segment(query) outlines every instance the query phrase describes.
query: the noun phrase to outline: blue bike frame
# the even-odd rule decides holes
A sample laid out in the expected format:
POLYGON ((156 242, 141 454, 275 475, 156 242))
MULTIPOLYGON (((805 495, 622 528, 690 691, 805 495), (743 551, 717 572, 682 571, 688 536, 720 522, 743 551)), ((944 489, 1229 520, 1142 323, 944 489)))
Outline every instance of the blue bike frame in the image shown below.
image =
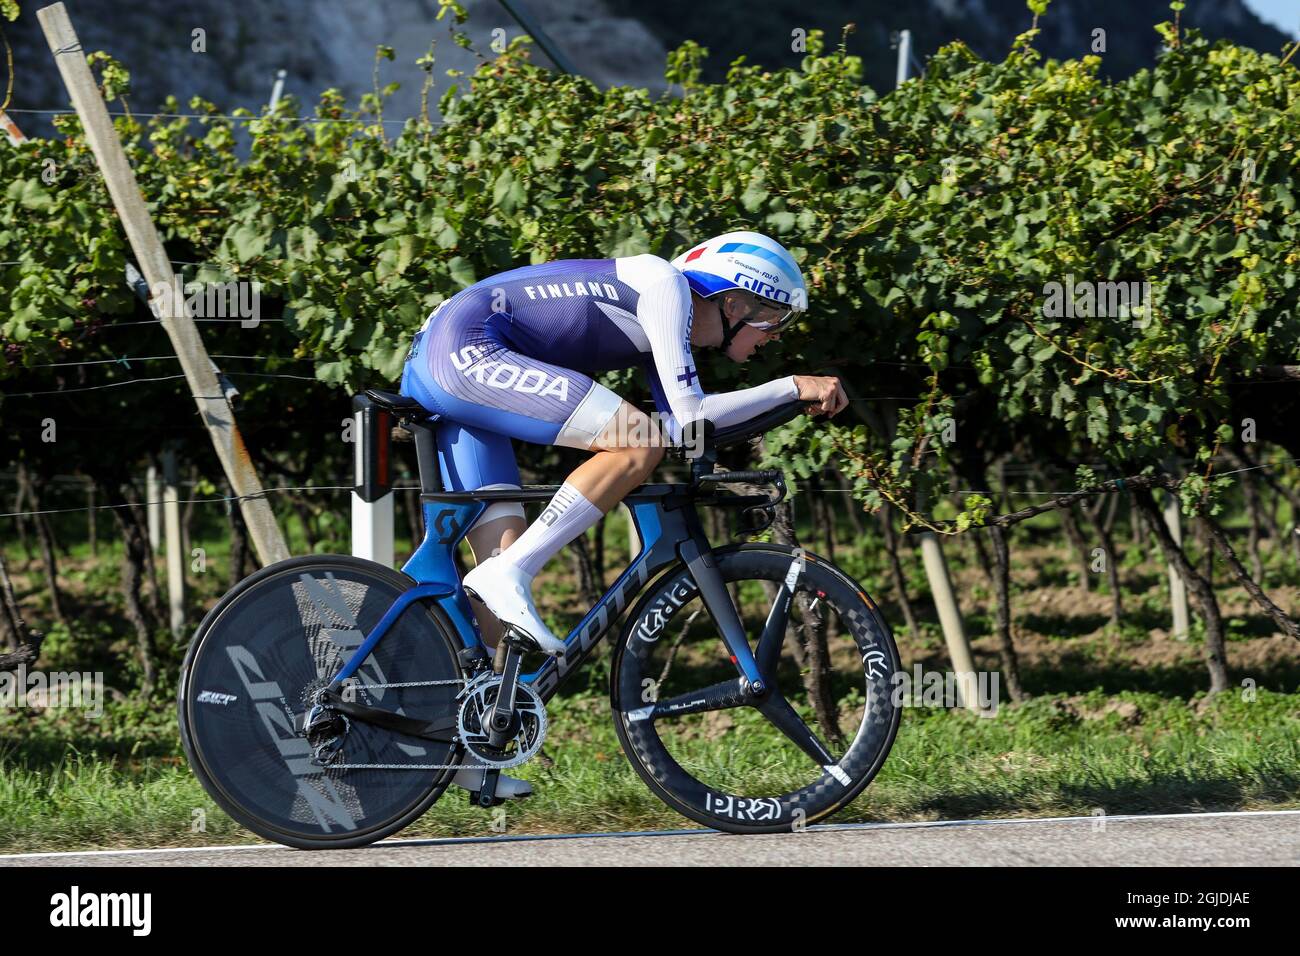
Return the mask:
MULTIPOLYGON (((711 548, 698 521, 691 485, 650 483, 626 497, 642 547, 628 567, 566 637, 567 651, 563 658, 549 658, 538 670, 518 677, 544 701, 551 697, 564 677, 578 668, 654 574, 679 560, 689 567, 705 604, 715 620, 741 676, 753 684, 761 682, 760 672, 737 612, 714 561, 711 548)), ((354 674, 402 613, 415 601, 433 600, 448 617, 465 649, 484 648, 478 626, 457 572, 454 550, 491 501, 549 500, 555 487, 531 487, 522 489, 469 492, 426 492, 420 496, 425 529, 423 541, 402 569, 417 584, 399 596, 334 679, 335 688, 354 674)))

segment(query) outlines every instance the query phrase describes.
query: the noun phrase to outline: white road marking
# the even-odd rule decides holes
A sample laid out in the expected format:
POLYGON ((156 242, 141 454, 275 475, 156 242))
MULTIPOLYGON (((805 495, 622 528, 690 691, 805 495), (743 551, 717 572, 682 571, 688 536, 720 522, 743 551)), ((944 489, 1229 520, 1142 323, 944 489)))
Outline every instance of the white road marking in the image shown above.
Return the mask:
MULTIPOLYGON (((1192 813, 1091 815, 1085 816, 1038 818, 976 819, 875 823, 818 824, 807 827, 803 832, 827 832, 861 830, 911 829, 965 826, 1020 825, 1075 822, 1093 824, 1101 818, 1108 823, 1163 820, 1300 815, 1300 809, 1289 810, 1227 811, 1192 813)), ((413 838, 401 840, 385 840, 357 849, 364 850, 379 847, 423 846, 585 839, 726 835, 710 829, 610 832, 447 838, 413 838)), ((0 861, 64 857, 165 854, 195 852, 217 852, 259 850, 290 850, 278 844, 251 844, 245 845, 106 850, 62 851, 0 855, 0 861)))

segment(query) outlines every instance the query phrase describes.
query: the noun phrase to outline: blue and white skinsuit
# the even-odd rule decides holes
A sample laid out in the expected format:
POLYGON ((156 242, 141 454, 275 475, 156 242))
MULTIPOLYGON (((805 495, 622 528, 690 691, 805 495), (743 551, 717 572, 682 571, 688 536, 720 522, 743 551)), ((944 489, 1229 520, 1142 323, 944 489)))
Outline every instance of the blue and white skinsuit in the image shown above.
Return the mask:
MULTIPOLYGON (((792 376, 734 392, 705 395, 700 385, 690 346, 692 303, 688 281, 676 267, 649 254, 615 259, 565 260, 514 269, 480 281, 440 304, 414 338, 399 389, 442 417, 436 426, 439 463, 446 489, 458 490, 519 486, 519 475, 510 439, 586 449, 599 437, 619 407, 622 399, 590 377, 603 371, 643 366, 671 439, 679 441, 682 426, 698 419, 711 419, 718 428, 737 423, 799 396, 792 376)), ((518 506, 491 507, 479 520, 522 511, 518 506)))

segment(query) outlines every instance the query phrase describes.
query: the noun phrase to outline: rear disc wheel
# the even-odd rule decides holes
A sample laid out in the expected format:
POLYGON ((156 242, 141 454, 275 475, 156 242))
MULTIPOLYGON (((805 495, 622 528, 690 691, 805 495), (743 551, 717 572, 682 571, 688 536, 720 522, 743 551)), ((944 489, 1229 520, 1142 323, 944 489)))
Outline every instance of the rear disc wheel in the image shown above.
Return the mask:
MULTIPOLYGON (((339 769, 314 763, 312 745, 293 728, 319 689, 330 682, 397 598, 415 584, 411 578, 381 565, 349 556, 314 556, 284 560, 252 574, 221 599, 200 624, 183 666, 178 705, 182 743, 197 778, 222 809, 253 832, 286 845, 307 849, 357 847, 396 832, 420 816, 444 791, 456 769, 339 769)), ((455 714, 456 698, 463 686, 450 628, 435 607, 416 601, 399 617, 356 673, 356 702, 428 720, 455 714), (413 681, 423 686, 381 687, 413 681)), ((454 765, 462 753, 456 745, 411 737, 355 720, 342 720, 336 764, 454 765)))

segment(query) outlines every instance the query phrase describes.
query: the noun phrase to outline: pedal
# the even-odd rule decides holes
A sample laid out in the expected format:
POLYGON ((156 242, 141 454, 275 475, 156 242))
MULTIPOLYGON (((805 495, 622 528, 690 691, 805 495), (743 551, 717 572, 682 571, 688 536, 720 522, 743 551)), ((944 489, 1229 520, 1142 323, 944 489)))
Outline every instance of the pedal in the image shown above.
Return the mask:
POLYGON ((542 654, 546 653, 532 635, 515 625, 506 625, 501 643, 520 653, 529 653, 542 654))
POLYGON ((527 632, 509 623, 504 629, 501 642, 509 648, 522 653, 532 652, 538 649, 536 642, 527 632))
POLYGON ((489 709, 482 716, 482 729, 487 735, 487 745, 496 748, 503 748, 519 729, 519 716, 515 707, 518 690, 518 677, 522 653, 510 640, 513 628, 508 628, 502 642, 510 645, 502 673, 499 693, 489 709))

